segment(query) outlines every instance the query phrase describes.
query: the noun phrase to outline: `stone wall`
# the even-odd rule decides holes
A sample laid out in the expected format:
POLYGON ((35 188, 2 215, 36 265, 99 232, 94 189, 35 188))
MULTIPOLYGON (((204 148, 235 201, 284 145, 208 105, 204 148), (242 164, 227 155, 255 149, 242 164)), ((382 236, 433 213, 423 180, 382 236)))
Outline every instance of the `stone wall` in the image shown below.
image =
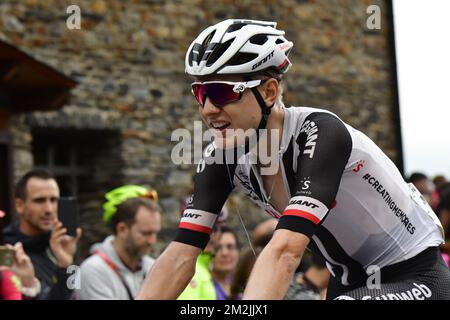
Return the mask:
MULTIPOLYGON (((134 183, 151 185, 158 190, 165 210, 163 240, 158 250, 172 237, 180 209, 180 202, 192 188, 193 165, 174 165, 170 159, 171 150, 175 143, 170 141, 171 132, 178 128, 193 129, 193 120, 199 120, 194 99, 190 93, 189 80, 184 74, 184 54, 189 44, 202 29, 225 18, 247 18, 279 21, 278 28, 286 30, 286 37, 294 42, 294 48, 290 55, 293 65, 286 79, 285 102, 289 104, 329 108, 355 127, 367 133, 394 160, 398 159, 395 130, 399 124, 395 122, 388 34, 387 8, 382 0, 312 0, 308 1, 190 0, 177 1, 139 0, 122 1, 116 0, 31 0, 17 1, 8 0, 0 2, 0 37, 78 81, 78 85, 72 92, 70 100, 61 110, 50 112, 38 112, 14 117, 12 129, 15 139, 15 172, 16 178, 34 165, 31 149, 33 139, 32 132, 35 128, 59 128, 77 130, 113 130, 117 132, 117 144, 107 153, 99 156, 91 186, 95 191, 79 191, 90 204, 84 204, 82 222, 87 231, 86 245, 100 239, 107 232, 100 219, 102 194, 119 183, 134 183), (381 30, 370 31, 366 27, 366 8, 372 4, 380 5, 383 19, 381 30), (66 25, 66 7, 72 4, 80 5, 83 24, 81 30, 67 30, 66 25), (115 165, 107 165, 109 158, 115 158, 115 165)), ((230 199, 231 225, 239 225, 239 219, 235 213, 239 209, 247 226, 251 227, 264 216, 246 200, 234 195, 230 199)), ((103 142, 94 135, 90 138, 101 146, 103 142)))

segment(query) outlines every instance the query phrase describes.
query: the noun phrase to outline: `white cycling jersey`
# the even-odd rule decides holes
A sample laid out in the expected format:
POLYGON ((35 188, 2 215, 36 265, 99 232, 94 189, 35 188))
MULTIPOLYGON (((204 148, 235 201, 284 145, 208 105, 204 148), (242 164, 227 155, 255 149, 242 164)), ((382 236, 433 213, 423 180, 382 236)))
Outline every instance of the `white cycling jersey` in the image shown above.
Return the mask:
MULTIPOLYGON (((284 109, 285 115, 280 150, 280 162, 286 189, 289 194, 289 204, 283 212, 278 212, 268 201, 269 192, 264 189, 261 178, 255 166, 250 163, 250 153, 235 164, 208 164, 196 175, 194 194, 181 220, 176 240, 200 247, 205 246, 217 216, 229 194, 236 186, 269 214, 279 219, 278 229, 287 229, 305 234, 311 238, 309 248, 323 256, 332 275, 344 285, 351 285, 365 279, 367 267, 375 265, 380 268, 412 258, 427 248, 440 245, 444 240, 442 227, 435 214, 414 186, 405 182, 394 164, 366 135, 346 124, 331 112, 317 108, 291 107, 284 109), (233 175, 232 185, 229 174, 233 175)), ((204 157, 211 156, 211 150, 204 157)))

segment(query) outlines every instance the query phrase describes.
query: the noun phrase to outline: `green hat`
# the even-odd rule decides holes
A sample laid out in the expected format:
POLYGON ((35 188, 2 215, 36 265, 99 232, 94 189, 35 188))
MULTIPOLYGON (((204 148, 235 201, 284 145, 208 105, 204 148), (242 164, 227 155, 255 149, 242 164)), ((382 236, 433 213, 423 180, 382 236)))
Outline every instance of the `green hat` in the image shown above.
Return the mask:
POLYGON ((114 189, 105 194, 106 201, 103 205, 103 218, 104 222, 109 222, 113 218, 117 211, 118 206, 125 201, 131 198, 136 198, 141 197, 148 198, 152 200, 157 201, 158 197, 156 190, 150 190, 142 186, 134 185, 125 185, 114 189))

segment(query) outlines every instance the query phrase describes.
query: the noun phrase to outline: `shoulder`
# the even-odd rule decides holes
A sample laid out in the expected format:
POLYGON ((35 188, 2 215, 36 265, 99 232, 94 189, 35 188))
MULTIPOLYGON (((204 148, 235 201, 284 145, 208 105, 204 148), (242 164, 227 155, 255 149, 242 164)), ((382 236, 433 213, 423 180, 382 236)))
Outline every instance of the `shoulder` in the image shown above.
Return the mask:
POLYGON ((155 261, 155 259, 149 256, 145 256, 143 257, 142 258, 142 265, 143 269, 147 271, 151 268, 155 261))
POLYGON ((105 263, 98 255, 94 254, 86 259, 81 265, 81 271, 84 272, 91 272, 104 273, 104 269, 105 270, 109 268, 105 263))
POLYGON ((352 138, 348 127, 336 114, 320 109, 314 109, 316 110, 304 114, 301 121, 297 122, 297 138, 305 138, 309 141, 314 140, 321 140, 325 139, 328 141, 333 141, 342 140, 351 142, 352 138))
POLYGON ((291 107, 289 108, 284 108, 285 112, 285 121, 287 122, 285 127, 294 134, 299 134, 304 132, 309 129, 313 129, 314 127, 333 128, 336 130, 341 130, 344 132, 348 132, 348 125, 334 113, 330 111, 323 109, 319 108, 301 107, 291 107))
POLYGON ((302 108, 300 108, 305 110, 301 111, 304 117, 304 119, 303 123, 307 122, 308 121, 314 121, 318 123, 328 123, 330 124, 335 123, 339 123, 345 126, 345 123, 334 113, 330 111, 322 109, 316 108, 302 108))

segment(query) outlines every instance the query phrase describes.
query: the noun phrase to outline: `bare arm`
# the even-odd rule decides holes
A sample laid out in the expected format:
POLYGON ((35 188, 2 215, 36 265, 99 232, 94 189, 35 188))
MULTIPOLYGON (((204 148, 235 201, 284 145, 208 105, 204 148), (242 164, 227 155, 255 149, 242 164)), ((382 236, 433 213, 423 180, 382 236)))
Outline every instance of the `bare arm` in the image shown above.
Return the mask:
POLYGON ((172 242, 156 261, 149 272, 139 293, 136 299, 141 300, 159 299, 164 300, 176 299, 184 290, 194 275, 196 260, 201 251, 199 248, 178 242, 172 242))
POLYGON ((300 262, 305 249, 309 242, 309 238, 303 234, 283 229, 278 229, 274 234, 271 240, 261 253, 256 262, 248 282, 243 299, 251 299, 266 300, 283 299, 288 289, 289 285, 294 273, 300 262))

